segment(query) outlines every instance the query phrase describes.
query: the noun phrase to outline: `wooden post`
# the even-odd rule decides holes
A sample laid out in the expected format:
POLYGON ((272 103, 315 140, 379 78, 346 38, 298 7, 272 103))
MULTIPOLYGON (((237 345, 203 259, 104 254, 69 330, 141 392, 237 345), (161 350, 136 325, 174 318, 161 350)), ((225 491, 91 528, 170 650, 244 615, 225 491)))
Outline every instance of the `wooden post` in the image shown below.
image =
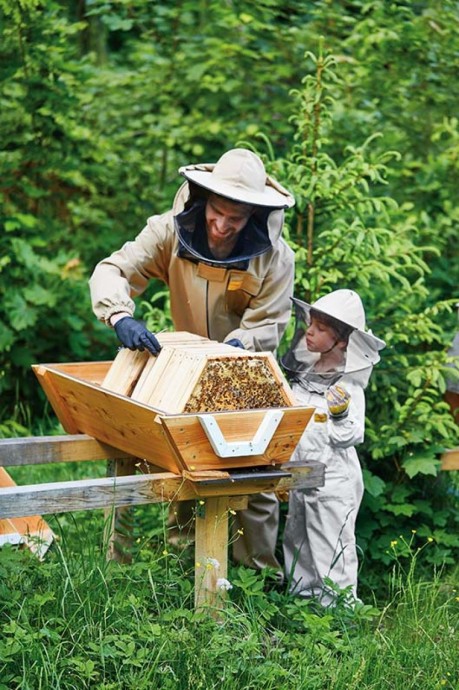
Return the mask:
POLYGON ((225 590, 221 589, 219 581, 226 581, 228 569, 228 521, 229 499, 226 495, 198 500, 196 514, 195 569, 195 608, 199 609, 205 606, 220 608, 224 600, 225 590))
MULTIPOLYGON (((107 560, 115 560, 121 563, 132 563, 133 525, 133 510, 132 506, 124 506, 116 508, 113 506, 105 509, 104 512, 105 519, 104 542, 106 549, 107 560)), ((136 474, 136 467, 137 459, 129 459, 110 460, 107 463, 107 477, 113 477, 130 476, 136 474)))

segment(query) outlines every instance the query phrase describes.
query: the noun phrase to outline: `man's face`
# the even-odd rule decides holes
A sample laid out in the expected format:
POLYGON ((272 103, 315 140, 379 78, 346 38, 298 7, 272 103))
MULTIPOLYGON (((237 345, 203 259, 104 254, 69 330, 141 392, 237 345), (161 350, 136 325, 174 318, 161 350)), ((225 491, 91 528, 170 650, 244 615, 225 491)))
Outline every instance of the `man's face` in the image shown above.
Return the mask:
POLYGON ((229 255, 236 244, 238 236, 247 223, 253 211, 253 207, 247 204, 237 203, 215 194, 211 194, 207 200, 205 214, 207 235, 209 247, 216 258, 225 258, 229 255))

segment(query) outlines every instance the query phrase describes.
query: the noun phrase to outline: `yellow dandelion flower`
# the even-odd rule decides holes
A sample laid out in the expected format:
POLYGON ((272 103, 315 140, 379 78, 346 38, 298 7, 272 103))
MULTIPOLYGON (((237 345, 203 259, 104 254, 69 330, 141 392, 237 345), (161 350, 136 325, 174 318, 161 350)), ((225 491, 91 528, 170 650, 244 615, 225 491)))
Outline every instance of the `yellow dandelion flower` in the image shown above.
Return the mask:
POLYGON ((430 543, 434 541, 433 537, 429 536, 427 539, 428 542, 430 543))
POLYGON ((392 540, 390 543, 391 548, 393 548, 398 544, 398 540, 392 540))
POLYGON ((199 505, 201 505, 201 506, 205 504, 205 501, 201 499, 200 501, 199 499, 199 505))
POLYGON ((201 563, 200 562, 196 562, 195 566, 196 568, 200 568, 201 567, 201 563))
POLYGON ((162 555, 166 556, 170 553, 166 550, 167 549, 163 550, 162 555))
POLYGON ((413 529, 411 530, 412 534, 416 534, 417 532, 417 530, 415 529, 413 529))
POLYGON ((238 529, 237 532, 239 535, 243 535, 244 533, 243 529, 238 529))

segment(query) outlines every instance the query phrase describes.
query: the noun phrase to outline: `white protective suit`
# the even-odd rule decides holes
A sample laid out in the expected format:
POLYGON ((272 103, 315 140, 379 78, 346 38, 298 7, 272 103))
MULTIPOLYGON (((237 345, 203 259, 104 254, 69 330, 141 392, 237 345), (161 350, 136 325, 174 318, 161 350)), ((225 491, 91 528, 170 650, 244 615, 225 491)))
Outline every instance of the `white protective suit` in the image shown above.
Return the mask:
POLYGON ((363 493, 363 481, 359 460, 354 446, 362 442, 364 438, 365 410, 364 390, 374 365, 379 359, 378 350, 384 348, 384 343, 365 330, 365 315, 359 295, 350 290, 337 290, 320 299, 313 305, 313 309, 333 317, 354 328, 349 338, 343 370, 321 374, 314 372, 314 361, 319 355, 307 351, 304 334, 307 326, 311 306, 294 299, 297 315, 297 323, 303 321, 303 328, 298 328, 291 349, 283 359, 284 366, 294 379, 292 385, 298 404, 316 407, 313 418, 308 425, 292 457, 292 461, 320 461, 326 465, 324 486, 316 489, 291 491, 283 542, 285 573, 291 584, 291 592, 306 597, 316 597, 326 607, 335 601, 334 589, 328 587, 324 579, 329 578, 341 589, 347 588, 354 599, 357 595, 357 577, 358 563, 355 538, 355 524, 363 493), (329 415, 325 395, 329 387, 339 382, 347 390, 351 398, 347 416, 335 419, 329 415))

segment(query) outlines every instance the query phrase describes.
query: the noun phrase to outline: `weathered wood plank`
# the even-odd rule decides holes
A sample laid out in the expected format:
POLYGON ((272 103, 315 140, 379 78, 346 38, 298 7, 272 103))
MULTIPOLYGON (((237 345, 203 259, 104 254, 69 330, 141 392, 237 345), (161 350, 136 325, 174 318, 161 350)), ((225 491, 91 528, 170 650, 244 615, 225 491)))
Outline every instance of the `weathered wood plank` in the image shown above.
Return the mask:
MULTIPOLYGON (((131 505, 138 505, 166 501, 177 493, 183 483, 182 478, 171 473, 163 473, 157 476, 139 475, 124 477, 69 481, 15 487, 10 489, 0 489, 0 517, 14 517, 18 515, 46 514, 131 505)), ((192 498, 196 495, 192 490, 188 490, 187 498, 192 498)))
POLYGON ((455 448, 457 449, 452 449, 448 450, 442 455, 441 462, 441 470, 447 470, 445 471, 454 470, 459 470, 459 448, 455 448))
MULTIPOLYGON (((0 519, 0 546, 8 543, 13 544, 23 544, 27 547, 41 559, 46 553, 54 538, 54 535, 50 527, 40 515, 32 515, 27 517, 20 516, 7 519, 0 519)), ((5 488, 16 487, 16 484, 4 468, 0 468, 0 487, 5 488)))
MULTIPOLYGON (((209 497, 215 495, 248 495, 256 493, 273 492, 284 492, 293 489, 306 489, 319 487, 324 485, 325 475, 325 467, 323 463, 313 462, 315 463, 295 463, 287 466, 291 476, 278 478, 274 476, 270 478, 259 478, 255 471, 250 479, 238 480, 232 480, 233 474, 229 480, 220 479, 216 477, 214 481, 210 480, 195 481, 189 482, 195 491, 195 497, 209 497)), ((282 465, 280 469, 285 470, 286 465, 282 465)))
POLYGON ((196 514, 195 535, 195 608, 199 610, 205 605, 218 608, 223 605, 225 590, 219 590, 218 583, 219 578, 227 579, 228 553, 228 496, 207 498, 196 514))
POLYGON ((61 462, 90 461, 108 459, 123 459, 131 456, 123 451, 83 434, 68 435, 31 437, 0 439, 0 466, 20 466, 61 462))
POLYGON ((236 496, 296 488, 312 488, 323 484, 324 465, 320 463, 312 463, 306 467, 296 467, 291 477, 258 479, 255 474, 249 479, 238 481, 231 477, 226 480, 219 478, 214 484, 207 479, 202 482, 185 480, 182 476, 167 472, 159 473, 155 475, 137 475, 124 477, 95 479, 22 486, 0 489, 0 518, 78 511, 109 507, 117 508, 121 506, 194 499, 198 497, 225 496, 236 496))
MULTIPOLYGON (((132 506, 123 506, 114 510, 110 508, 105 508, 105 537, 104 542, 107 546, 107 560, 115 560, 121 563, 130 563, 132 559, 133 531, 133 523, 134 519, 132 506)), ((107 466, 107 477, 116 478, 135 475, 136 469, 137 459, 112 460, 108 461, 107 466)))

